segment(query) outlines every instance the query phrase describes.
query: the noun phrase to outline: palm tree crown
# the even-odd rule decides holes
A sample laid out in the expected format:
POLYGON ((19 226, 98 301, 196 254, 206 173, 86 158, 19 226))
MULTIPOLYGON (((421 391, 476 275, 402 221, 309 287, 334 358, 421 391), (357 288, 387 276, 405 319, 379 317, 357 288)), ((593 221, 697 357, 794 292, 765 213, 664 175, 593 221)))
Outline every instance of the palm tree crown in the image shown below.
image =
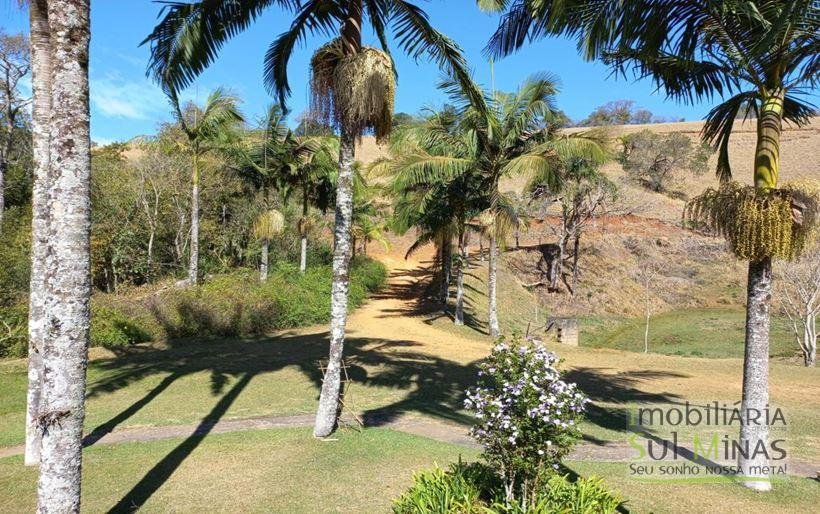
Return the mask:
POLYGON ((264 60, 264 78, 266 86, 277 96, 283 105, 291 90, 287 75, 287 67, 296 44, 303 42, 307 34, 320 34, 332 37, 338 33, 340 25, 343 43, 350 54, 361 50, 361 24, 366 21, 372 29, 384 51, 389 55, 388 38, 389 28, 397 46, 415 59, 428 57, 453 74, 464 85, 470 84, 468 68, 456 43, 432 27, 426 13, 419 7, 410 2, 402 0, 354 0, 346 3, 333 0, 238 0, 233 1, 202 0, 191 3, 169 2, 163 8, 160 22, 143 42, 152 48, 148 71, 161 85, 170 91, 179 91, 191 84, 198 75, 213 62, 226 41, 248 28, 267 8, 278 7, 295 12, 295 17, 289 29, 274 40, 269 47, 264 60))
MULTIPOLYGON (((716 95, 727 99, 708 114, 702 137, 719 148, 717 172, 723 181, 731 178, 728 154, 728 144, 734 120, 740 116, 751 115, 763 119, 768 111, 776 111, 771 128, 779 128, 780 118, 801 125, 807 123, 815 108, 804 98, 817 86, 820 75, 820 5, 814 0, 671 0, 573 0, 558 2, 527 0, 479 0, 483 8, 506 11, 487 49, 494 56, 508 55, 530 40, 555 35, 573 36, 587 59, 601 59, 621 75, 631 71, 638 77, 651 77, 671 98, 690 103, 710 99, 716 95)), ((777 185, 779 150, 775 140, 767 155, 758 154, 755 166, 755 182, 758 187, 771 188, 777 185)))

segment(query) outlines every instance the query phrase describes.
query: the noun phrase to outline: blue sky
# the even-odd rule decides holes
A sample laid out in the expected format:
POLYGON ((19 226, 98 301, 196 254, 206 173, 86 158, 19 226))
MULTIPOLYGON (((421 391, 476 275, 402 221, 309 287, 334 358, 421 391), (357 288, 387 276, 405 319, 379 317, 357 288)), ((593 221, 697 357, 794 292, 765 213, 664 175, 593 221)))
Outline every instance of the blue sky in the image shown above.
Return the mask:
MULTIPOLYGON (((97 0, 92 3, 91 84, 92 138, 100 143, 129 139, 137 135, 154 133, 158 123, 170 119, 169 107, 160 90, 144 76, 149 48, 137 46, 155 25, 160 6, 153 2, 142 0, 97 0)), ((612 100, 629 99, 661 116, 699 120, 708 110, 708 105, 686 106, 668 100, 647 80, 637 81, 613 78, 606 67, 598 63, 585 62, 578 54, 573 42, 560 39, 549 39, 530 45, 517 54, 495 63, 495 88, 502 90, 512 90, 531 73, 547 70, 561 79, 559 106, 573 119, 583 118, 597 106, 612 100)), ((269 43, 289 25, 289 15, 275 8, 270 10, 252 27, 225 45, 217 62, 202 75, 195 85, 185 91, 183 98, 202 101, 213 88, 224 85, 243 98, 243 109, 250 121, 258 117, 272 100, 262 84, 262 60, 269 43)), ((490 66, 481 52, 497 24, 497 17, 479 11, 473 0, 432 0, 420 2, 436 27, 454 39, 462 46, 478 80, 486 85, 490 85, 490 66)), ((401 55, 396 48, 395 54, 399 75, 396 110, 413 113, 428 105, 440 105, 444 98, 435 88, 439 73, 437 66, 426 62, 417 63, 401 55)), ((293 94, 288 105, 294 114, 304 111, 307 104, 308 63, 312 51, 324 42, 324 38, 309 38, 306 44, 294 54, 289 71, 293 94)), ((27 14, 17 9, 14 2, 0 2, 0 26, 7 32, 27 31, 27 14)))

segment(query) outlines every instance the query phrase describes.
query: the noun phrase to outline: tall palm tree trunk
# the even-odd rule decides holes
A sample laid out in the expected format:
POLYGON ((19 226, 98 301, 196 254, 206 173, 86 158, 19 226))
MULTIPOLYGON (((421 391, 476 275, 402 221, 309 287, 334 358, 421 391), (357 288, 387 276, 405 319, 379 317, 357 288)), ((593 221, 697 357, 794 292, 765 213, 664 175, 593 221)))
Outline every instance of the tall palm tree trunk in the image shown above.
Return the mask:
POLYGON ((303 273, 306 271, 307 252, 307 227, 308 205, 307 191, 303 191, 302 220, 300 230, 301 241, 300 266, 300 272, 303 273))
POLYGON ((500 330, 497 311, 497 261, 498 255, 497 236, 495 232, 495 227, 491 227, 489 244, 488 281, 488 315, 489 333, 491 337, 498 337, 500 334, 500 330))
MULTIPOLYGON (((340 398, 341 372, 346 321, 349 285, 349 265, 356 240, 352 241, 353 189, 355 146, 356 139, 359 135, 354 127, 344 124, 340 128, 339 174, 337 184, 337 194, 334 225, 334 252, 332 268, 331 309, 329 358, 323 381, 314 428, 314 437, 326 437, 335 429, 340 411, 340 398)), ((361 51, 362 0, 350 0, 348 7, 348 16, 341 30, 342 47, 345 55, 353 55, 361 51)))
POLYGON ((191 229, 190 256, 188 274, 188 282, 192 285, 196 284, 198 280, 199 226, 199 168, 198 157, 195 153, 193 160, 192 179, 191 208, 191 229))
POLYGON ((28 329, 29 335, 28 358, 28 380, 26 422, 25 465, 36 465, 40 463, 41 434, 37 422, 42 394, 42 378, 43 370, 42 351, 45 339, 46 321, 45 313, 46 287, 46 269, 50 267, 47 261, 50 257, 49 245, 50 203, 48 198, 50 185, 49 136, 48 130, 51 110, 51 63, 50 42, 47 6, 45 0, 31 0, 30 5, 30 43, 33 99, 32 110, 32 123, 34 170, 34 181, 32 193, 32 245, 28 329))
POLYGON ((260 269, 260 282, 266 282, 268 275, 269 255, 269 244, 268 240, 263 240, 261 246, 260 269))
POLYGON ((338 420, 341 370, 347 313, 349 282, 349 266, 352 250, 351 232, 353 208, 353 171, 355 140, 356 135, 349 127, 342 127, 340 142, 340 155, 339 159, 340 169, 337 186, 337 195, 335 211, 334 246, 332 273, 330 338, 329 358, 323 381, 313 435, 319 437, 327 437, 334 429, 338 420))
POLYGON ((441 277, 439 293, 439 300, 442 305, 442 310, 446 311, 449 298, 449 288, 451 275, 452 261, 452 242, 449 232, 445 232, 441 245, 441 277))
MULTIPOLYGON (((754 262, 750 262, 748 272, 745 345, 741 415, 740 443, 742 448, 748 448, 748 455, 739 454, 738 463, 743 475, 754 478, 743 483, 749 488, 766 491, 771 489, 771 483, 766 481, 768 460, 764 452, 754 452, 759 445, 768 449, 768 426, 764 423, 745 422, 750 418, 749 414, 764 413, 769 401, 768 379, 769 373, 769 303, 771 298, 772 278, 771 258, 767 258, 754 262)), ((782 114, 784 95, 783 90, 776 90, 763 100, 758 120, 754 181, 756 189, 763 191, 776 187, 779 169, 779 145, 782 128, 782 114)))
POLYGON ((48 327, 43 352, 43 392, 38 421, 43 432, 42 439, 40 475, 38 485, 38 513, 80 512, 82 441, 91 291, 90 262, 90 143, 88 72, 88 54, 90 34, 89 0, 51 0, 48 5, 52 55, 52 111, 50 129, 50 153, 53 166, 51 239, 54 246, 54 256, 46 271, 49 296, 46 306, 48 327))
POLYGON ((456 273, 456 304, 454 318, 455 325, 464 325, 464 269, 467 265, 467 260, 468 256, 467 249, 466 233, 463 229, 459 235, 458 239, 459 251, 460 256, 456 273))

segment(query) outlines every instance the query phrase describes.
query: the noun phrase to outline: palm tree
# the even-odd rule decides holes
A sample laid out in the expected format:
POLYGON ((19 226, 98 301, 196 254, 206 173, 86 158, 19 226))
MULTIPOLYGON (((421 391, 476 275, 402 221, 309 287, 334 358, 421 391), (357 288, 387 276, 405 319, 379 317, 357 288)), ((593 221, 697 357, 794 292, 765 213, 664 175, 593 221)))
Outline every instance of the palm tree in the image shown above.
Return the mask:
POLYGON ((301 208, 301 216, 297 226, 301 241, 300 272, 304 273, 307 265, 307 237, 311 228, 310 207, 315 207, 323 213, 332 205, 336 174, 339 169, 333 154, 338 152, 338 143, 336 138, 331 136, 298 136, 286 126, 284 111, 277 105, 271 105, 265 118, 265 131, 264 139, 253 160, 258 170, 276 182, 287 198, 296 193, 300 194, 301 208))
MULTIPOLYGON (((599 140, 581 134, 570 137, 558 135, 556 122, 564 117, 553 103, 557 90, 556 79, 546 74, 537 74, 526 80, 514 94, 495 92, 484 102, 475 104, 456 83, 446 82, 441 86, 449 92, 453 101, 460 105, 465 129, 475 137, 474 153, 461 163, 472 168, 481 176, 489 207, 481 217, 489 237, 488 288, 488 321, 490 336, 497 337, 500 333, 497 310, 497 266, 499 241, 503 242, 513 221, 504 207, 499 189, 500 180, 506 176, 518 174, 534 174, 550 177, 556 184, 560 177, 554 173, 557 159, 569 151, 597 158, 604 152, 599 140)), ((466 158, 451 161, 455 165, 466 158)))
POLYGON ((198 277, 199 247, 199 220, 200 216, 199 199, 199 185, 202 162, 206 156, 225 150, 236 142, 237 128, 245 121, 238 107, 238 99, 218 88, 209 94, 203 109, 191 104, 183 110, 180 106, 176 92, 169 91, 169 96, 175 111, 175 115, 184 135, 177 142, 181 151, 191 157, 191 229, 190 256, 188 272, 188 283, 192 285, 197 283, 198 277))
POLYGON ((367 255, 368 244, 373 241, 379 242, 385 249, 389 249, 389 243, 385 236, 388 229, 385 212, 386 203, 383 199, 385 192, 382 187, 371 184, 362 169, 361 163, 357 161, 354 166, 355 175, 353 196, 354 202, 351 231, 353 256, 355 256, 357 240, 361 242, 363 254, 367 255))
POLYGON ((425 12, 414 4, 404 0, 352 0, 345 2, 330 0, 309 0, 304 3, 290 0, 250 0, 242 2, 220 2, 201 0, 196 2, 165 4, 163 18, 145 41, 151 44, 150 71, 164 87, 176 92, 189 85, 198 74, 212 62, 225 42, 248 27, 265 9, 274 5, 295 11, 295 18, 290 28, 272 43, 265 57, 265 82, 284 104, 290 90, 287 74, 287 67, 296 44, 304 41, 307 33, 327 35, 337 34, 338 38, 318 50, 311 62, 313 75, 311 81, 313 110, 332 120, 340 133, 339 169, 335 207, 334 248, 329 361, 323 381, 314 435, 322 438, 332 433, 338 418, 340 382, 347 309, 348 271, 351 252, 350 241, 353 207, 353 169, 355 142, 365 129, 373 129, 377 137, 384 138, 391 129, 395 72, 387 45, 387 27, 392 25, 397 45, 414 58, 427 56, 446 68, 469 90, 471 83, 466 64, 456 44, 431 26, 425 12), (362 46, 363 21, 368 21, 383 51, 362 46))
MULTIPOLYGON (((518 0, 511 4, 501 0, 479 0, 484 8, 507 9, 499 27, 489 44, 491 53, 497 56, 511 53, 531 39, 555 35, 574 36, 587 59, 600 58, 621 75, 631 70, 638 76, 651 77, 672 99, 692 103, 719 96, 725 100, 708 113, 702 134, 703 140, 716 146, 719 151, 717 173, 723 182, 731 178, 728 151, 734 120, 750 113, 757 117, 757 140, 752 174, 759 208, 766 208, 765 196, 778 188, 781 131, 784 119, 799 126, 807 123, 815 108, 804 99, 818 83, 820 73, 820 5, 814 0, 617 0, 542 2, 518 0)), ((769 309, 772 252, 750 252, 747 291, 747 316, 741 416, 764 409, 768 403, 769 309)), ((741 454, 739 464, 744 476, 753 477, 745 484, 753 489, 770 490, 771 484, 765 480, 766 456, 754 451, 748 458, 741 454)), ((743 422, 740 431, 741 444, 753 448, 768 441, 768 426, 743 422)), ((738 198, 733 191, 727 191, 726 198, 738 198)), ((761 231, 762 225, 750 229, 761 231)))
POLYGON ((475 153, 475 134, 464 130, 455 107, 445 106, 441 111, 428 111, 422 119, 407 123, 391 142, 391 157, 375 162, 371 169, 393 177, 392 189, 396 199, 394 209, 394 227, 400 234, 415 226, 420 234, 408 251, 408 255, 431 241, 437 245, 441 263, 440 299, 446 311, 448 298, 452 237, 456 237, 458 254, 455 260, 456 303, 454 313, 455 325, 464 325, 464 273, 468 263, 467 246, 468 220, 486 207, 486 196, 480 191, 481 185, 480 177, 470 165, 470 159, 475 153))
POLYGON ((274 208, 261 213, 254 222, 253 227, 253 235, 260 241, 261 245, 260 274, 260 281, 266 282, 268 274, 268 259, 269 245, 270 241, 284 230, 285 224, 284 216, 274 208))
POLYGON ((42 359, 41 383, 42 388, 35 416, 40 438, 40 472, 37 491, 38 512, 79 512, 87 350, 89 333, 91 284, 90 273, 90 139, 88 73, 87 69, 90 34, 90 12, 88 0, 52 0, 47 2, 34 0, 30 4, 34 68, 35 116, 34 146, 38 159, 34 230, 34 247, 46 242, 47 248, 35 248, 33 255, 51 255, 37 270, 50 278, 43 282, 41 277, 32 277, 33 293, 45 295, 34 302, 42 309, 30 323, 41 324, 31 339, 42 359), (61 101, 50 103, 43 98, 44 93, 61 101))
POLYGON ((529 230, 532 218, 530 211, 530 199, 518 194, 512 192, 502 196, 500 202, 503 210, 507 213, 514 231, 515 247, 520 249, 520 234, 529 230))

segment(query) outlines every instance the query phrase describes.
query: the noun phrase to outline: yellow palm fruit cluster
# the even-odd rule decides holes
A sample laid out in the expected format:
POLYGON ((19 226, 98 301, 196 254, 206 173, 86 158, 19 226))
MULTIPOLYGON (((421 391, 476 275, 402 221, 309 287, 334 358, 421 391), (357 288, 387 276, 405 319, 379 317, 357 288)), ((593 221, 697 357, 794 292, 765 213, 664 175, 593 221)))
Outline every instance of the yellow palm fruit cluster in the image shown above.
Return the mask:
POLYGON ((816 232, 818 204, 820 188, 815 188, 809 184, 791 183, 782 188, 763 191, 731 181, 716 189, 710 187, 704 193, 688 202, 684 211, 684 221, 695 227, 705 227, 725 236, 736 256, 746 260, 757 261, 767 257, 785 260, 798 258, 816 232))

